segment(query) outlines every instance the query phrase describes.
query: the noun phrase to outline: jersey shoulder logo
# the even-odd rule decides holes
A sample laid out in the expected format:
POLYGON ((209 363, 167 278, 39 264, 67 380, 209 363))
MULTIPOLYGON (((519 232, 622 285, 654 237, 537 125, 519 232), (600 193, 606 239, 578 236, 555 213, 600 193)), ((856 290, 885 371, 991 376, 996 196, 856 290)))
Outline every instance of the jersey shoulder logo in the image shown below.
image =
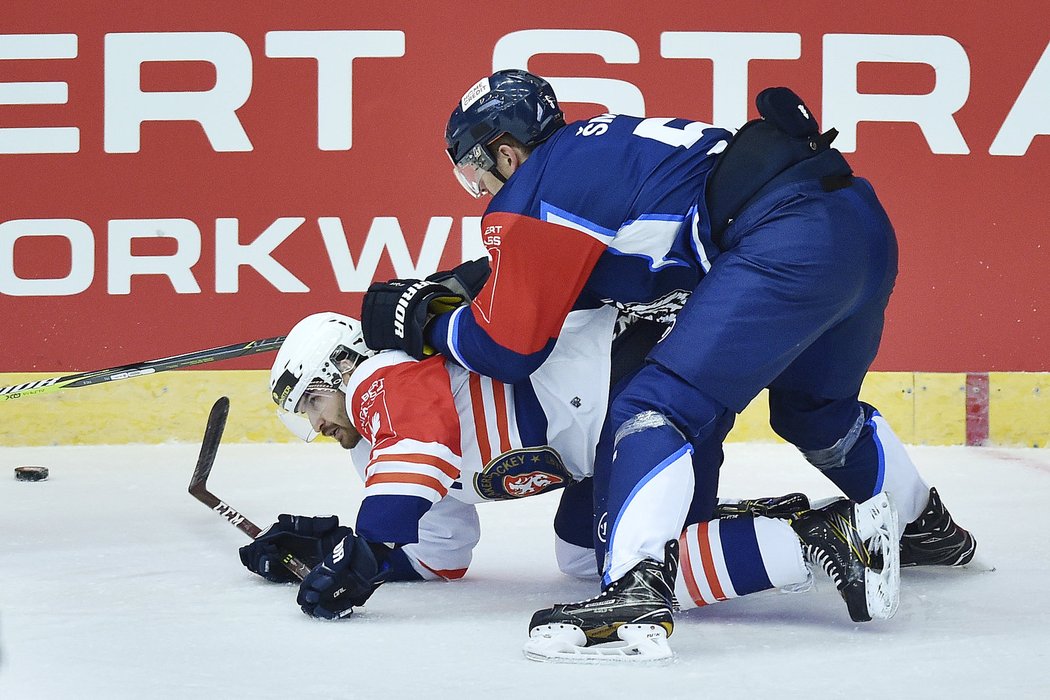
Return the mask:
POLYGON ((396 435, 390 417, 389 410, 386 404, 385 385, 385 378, 381 377, 371 383, 367 390, 360 394, 360 400, 357 423, 361 432, 368 441, 374 444, 380 432, 384 430, 391 435, 396 435))
MULTIPOLYGON (((489 235, 488 239, 496 241, 487 248, 489 254, 491 270, 490 278, 476 298, 472 300, 472 304, 486 324, 491 323, 493 305, 497 286, 499 282, 501 255, 499 245, 502 237, 495 235, 489 235)), ((502 228, 490 226, 489 229, 502 228)))
POLYGON ((506 452, 491 460, 474 478, 475 491, 487 500, 506 500, 526 497, 552 490, 565 487, 572 479, 557 451, 548 446, 516 449, 506 452))

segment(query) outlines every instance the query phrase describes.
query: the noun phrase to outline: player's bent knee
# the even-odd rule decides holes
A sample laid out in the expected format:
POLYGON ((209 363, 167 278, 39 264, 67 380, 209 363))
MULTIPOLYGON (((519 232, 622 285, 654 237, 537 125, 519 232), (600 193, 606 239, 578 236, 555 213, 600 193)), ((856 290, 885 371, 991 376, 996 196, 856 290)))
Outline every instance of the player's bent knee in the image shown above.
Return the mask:
POLYGON ((555 552, 559 570, 566 575, 580 578, 597 579, 599 575, 596 562, 594 549, 572 544, 556 536, 555 541, 555 552))
POLYGON ((863 409, 858 412, 857 419, 845 435, 829 447, 821 449, 801 449, 803 456, 814 466, 823 471, 845 466, 847 455, 856 443, 862 432, 866 419, 863 409))
POLYGON ((678 428, 664 415, 655 411, 644 411, 629 418, 620 425, 615 434, 614 441, 614 447, 619 444, 621 440, 633 434, 647 430, 663 428, 669 428, 679 435, 685 441, 685 437, 678 428))
POLYGON ((796 446, 810 463, 822 470, 834 469, 845 465, 847 455, 862 435, 864 427, 874 409, 863 402, 858 402, 855 396, 838 399, 825 399, 804 393, 771 389, 769 397, 771 427, 777 435, 796 446))

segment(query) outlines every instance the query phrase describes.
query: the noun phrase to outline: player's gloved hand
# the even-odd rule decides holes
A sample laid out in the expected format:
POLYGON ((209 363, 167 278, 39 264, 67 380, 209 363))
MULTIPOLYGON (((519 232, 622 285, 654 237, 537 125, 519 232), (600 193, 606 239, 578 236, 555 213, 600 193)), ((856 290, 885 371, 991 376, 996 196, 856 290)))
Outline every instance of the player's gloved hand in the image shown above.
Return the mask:
POLYGON ((471 301, 477 297, 490 275, 491 271, 488 258, 481 258, 476 260, 464 262, 450 270, 436 272, 426 277, 427 281, 435 282, 443 285, 466 300, 471 301))
POLYGON ((424 326, 435 315, 448 312, 465 303, 466 299, 442 284, 426 280, 398 279, 387 282, 372 283, 363 298, 361 318, 363 336, 367 346, 373 350, 400 349, 418 360, 433 354, 434 350, 425 345, 424 326))
POLYGON ((300 585, 297 601, 304 613, 321 619, 335 619, 345 617, 352 613, 352 607, 362 605, 383 582, 387 567, 381 567, 368 542, 352 532, 335 544, 333 549, 307 576, 300 585))
POLYGON ((815 136, 820 133, 818 123, 800 97, 787 87, 770 87, 761 91, 756 97, 756 105, 762 117, 790 136, 797 138, 815 136))
POLYGON ((337 516, 310 517, 280 514, 277 522, 266 529, 251 543, 240 548, 239 552, 242 563, 251 571, 272 582, 283 583, 297 581, 297 577, 280 562, 286 554, 291 554, 312 568, 319 564, 326 554, 331 551, 335 544, 352 531, 349 527, 339 525, 337 516))

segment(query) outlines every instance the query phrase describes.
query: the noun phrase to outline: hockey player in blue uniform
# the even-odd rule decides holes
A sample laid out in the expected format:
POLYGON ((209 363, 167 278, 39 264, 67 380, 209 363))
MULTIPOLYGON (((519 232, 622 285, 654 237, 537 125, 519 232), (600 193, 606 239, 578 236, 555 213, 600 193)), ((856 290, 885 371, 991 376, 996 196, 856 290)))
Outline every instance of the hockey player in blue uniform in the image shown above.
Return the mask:
MULTIPOLYGON (((305 613, 322 619, 343 618, 365 602, 383 581, 455 580, 465 575, 480 534, 477 504, 529 497, 562 489, 554 523, 556 559, 563 573, 591 578, 597 575, 593 534, 592 477, 595 452, 606 413, 611 381, 638 363, 658 337, 644 322, 621 327, 616 309, 606 306, 571 312, 551 354, 538 370, 515 386, 469 372, 444 355, 418 361, 397 349, 373 354, 364 344, 359 321, 336 313, 319 313, 304 318, 287 334, 270 373, 270 390, 283 422, 304 440, 323 433, 348 450, 365 487, 354 529, 341 525, 337 516, 306 517, 283 514, 264 533, 239 551, 248 570, 276 583, 296 580, 281 562, 288 552, 311 567, 299 588, 297 601, 305 613)), ((771 588, 805 588, 812 576, 803 552, 816 544, 834 548, 842 565, 871 573, 880 584, 869 589, 866 577, 852 580, 845 598, 851 616, 886 616, 898 601, 897 536, 888 532, 872 544, 838 542, 829 530, 829 515, 854 512, 847 501, 816 510, 802 493, 779 498, 720 502, 716 519, 689 523, 677 539, 682 555, 676 576, 668 579, 683 609, 701 607, 771 588)), ((664 636, 651 638, 644 634, 601 649, 620 658, 662 658, 671 655, 664 636)), ((722 463, 721 442, 707 441, 708 452, 698 451, 693 459, 722 463)), ((463 264, 456 270, 488 270, 487 261, 463 264)), ((879 511, 862 507, 855 512, 875 523, 879 511)))
MULTIPOLYGON (((531 374, 549 355, 569 311, 604 304, 673 324, 639 371, 621 386, 611 406, 595 464, 598 539, 605 551, 603 591, 596 599, 539 611, 530 625, 534 637, 550 637, 569 627, 583 646, 604 643, 606 631, 638 620, 657 620, 669 631, 673 601, 662 593, 677 564, 673 541, 688 517, 695 523, 710 516, 716 500, 717 469, 693 461, 693 453, 762 390, 768 387, 771 425, 855 502, 888 492, 903 524, 902 564, 964 564, 974 556, 975 540, 952 520, 935 491, 924 482, 878 410, 858 400, 860 384, 879 347, 886 306, 898 271, 895 232, 868 182, 856 176, 798 97, 785 87, 765 90, 756 98, 761 117, 732 132, 696 121, 605 114, 567 126, 550 85, 526 71, 507 70, 483 79, 466 92, 450 119, 445 136, 456 175, 473 196, 494 195, 481 224, 493 272, 477 299, 450 312, 431 303, 450 291, 435 282, 409 280, 373 284, 362 303, 365 340, 374 349, 399 348, 418 358, 437 350, 473 371, 511 383, 531 374)), ((814 558, 830 560, 828 551, 814 551, 814 558)))

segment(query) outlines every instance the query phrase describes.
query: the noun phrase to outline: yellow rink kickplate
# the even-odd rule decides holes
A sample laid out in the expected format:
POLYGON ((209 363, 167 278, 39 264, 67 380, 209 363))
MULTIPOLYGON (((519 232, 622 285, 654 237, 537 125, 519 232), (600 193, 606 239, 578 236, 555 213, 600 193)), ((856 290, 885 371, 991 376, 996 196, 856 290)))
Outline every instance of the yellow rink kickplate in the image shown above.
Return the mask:
MULTIPOLYGON (((150 443, 200 441, 200 424, 215 399, 222 394, 230 397, 232 406, 225 439, 230 442, 290 442, 296 440, 277 419, 269 395, 267 370, 180 370, 104 384, 0 401, 0 443, 7 446, 150 443)), ((875 372, 868 374, 860 398, 877 407, 906 444, 1047 447, 1050 442, 1050 373, 939 373, 875 372)), ((767 397, 763 391, 738 418, 729 441, 780 441, 769 427, 767 397)), ((56 376, 42 373, 0 373, 0 387, 56 376)))

